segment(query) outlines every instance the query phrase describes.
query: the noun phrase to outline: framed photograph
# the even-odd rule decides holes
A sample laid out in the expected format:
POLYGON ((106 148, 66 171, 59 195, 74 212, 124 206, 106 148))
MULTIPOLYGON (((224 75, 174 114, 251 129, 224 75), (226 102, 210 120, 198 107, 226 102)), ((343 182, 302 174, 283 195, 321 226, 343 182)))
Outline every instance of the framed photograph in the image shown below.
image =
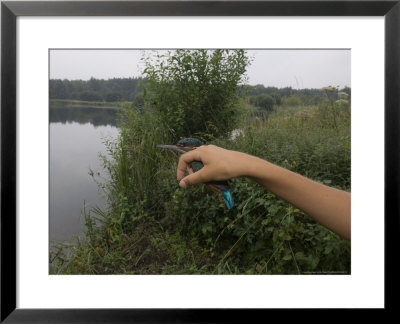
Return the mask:
POLYGON ((394 300, 390 299, 398 281, 390 262, 397 253, 399 225, 399 113, 400 1, 263 1, 25 1, 1 1, 1 322, 60 322, 201 321, 224 322, 237 316, 238 309, 250 312, 292 308, 394 308, 394 300), (223 159, 224 175, 211 173, 212 156, 223 159), (264 178, 261 169, 277 178, 264 178))

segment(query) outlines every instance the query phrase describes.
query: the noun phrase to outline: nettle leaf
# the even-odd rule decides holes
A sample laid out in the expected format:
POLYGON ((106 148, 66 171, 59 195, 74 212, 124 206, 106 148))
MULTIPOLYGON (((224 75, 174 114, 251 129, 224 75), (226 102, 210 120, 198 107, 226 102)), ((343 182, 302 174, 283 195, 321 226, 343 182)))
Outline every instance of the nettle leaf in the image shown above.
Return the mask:
POLYGON ((296 260, 299 261, 303 261, 307 260, 307 258, 304 254, 303 252, 296 252, 295 255, 296 260))
POLYGON ((263 198, 259 197, 255 199, 254 202, 256 204, 263 204, 265 200, 263 198))
POLYGON ((286 221, 288 224, 294 222, 294 216, 292 215, 288 215, 286 219, 286 221))
POLYGON ((268 217, 267 219, 263 220, 261 224, 265 226, 267 225, 272 221, 271 218, 268 217))
POLYGON ((202 226, 202 230, 203 234, 205 234, 209 232, 212 232, 212 225, 208 223, 209 224, 205 224, 202 226))
POLYGON ((281 259, 287 261, 292 259, 292 255, 290 254, 286 255, 281 259))
POLYGON ((279 210, 279 208, 277 206, 273 205, 269 207, 268 206, 268 210, 267 208, 269 214, 272 216, 277 214, 279 210))

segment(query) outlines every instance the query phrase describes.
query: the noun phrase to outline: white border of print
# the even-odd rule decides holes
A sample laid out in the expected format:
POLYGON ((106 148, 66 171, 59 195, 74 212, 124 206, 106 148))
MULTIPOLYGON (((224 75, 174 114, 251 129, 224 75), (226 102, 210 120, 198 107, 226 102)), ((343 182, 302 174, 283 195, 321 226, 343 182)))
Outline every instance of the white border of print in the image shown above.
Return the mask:
POLYGON ((17 141, 18 159, 17 268, 17 308, 255 308, 384 307, 384 211, 384 17, 299 18, 243 17, 206 18, 198 17, 160 18, 156 17, 128 18, 69 18, 17 17, 17 78, 18 110, 17 141), (62 276, 48 275, 48 48, 302 48, 350 48, 352 57, 352 264, 351 275, 255 276, 199 276, 195 275, 165 276, 62 276))

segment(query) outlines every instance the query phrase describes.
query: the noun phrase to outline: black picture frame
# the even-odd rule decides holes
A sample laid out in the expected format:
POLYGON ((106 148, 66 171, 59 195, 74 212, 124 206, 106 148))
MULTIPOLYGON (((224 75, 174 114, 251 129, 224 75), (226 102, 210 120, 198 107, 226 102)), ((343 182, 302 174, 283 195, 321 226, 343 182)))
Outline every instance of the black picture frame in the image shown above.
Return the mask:
POLYGON ((385 24, 385 206, 385 310, 393 310, 397 306, 394 297, 399 281, 395 269, 391 264, 392 260, 398 258, 398 242, 400 223, 399 167, 400 147, 399 138, 400 116, 399 108, 400 100, 400 0, 388 1, 275 1, 268 0, 249 1, 184 1, 69 1, 2 1, 1 6, 1 318, 1 322, 10 323, 65 323, 85 323, 90 322, 113 323, 142 322, 230 322, 237 318, 239 312, 252 317, 266 310, 239 310, 217 309, 209 310, 179 309, 16 309, 17 294, 16 289, 16 163, 16 39, 16 19, 20 16, 384 16, 385 24))

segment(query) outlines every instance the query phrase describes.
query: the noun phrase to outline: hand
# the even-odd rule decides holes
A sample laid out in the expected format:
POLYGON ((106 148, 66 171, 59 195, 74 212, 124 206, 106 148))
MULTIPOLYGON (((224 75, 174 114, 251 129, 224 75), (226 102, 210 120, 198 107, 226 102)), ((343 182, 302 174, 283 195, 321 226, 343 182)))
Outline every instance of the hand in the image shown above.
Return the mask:
POLYGON ((199 183, 227 180, 235 177, 244 176, 250 177, 269 191, 292 204, 313 218, 319 223, 347 239, 351 238, 351 193, 332 188, 311 180, 291 171, 287 170, 262 159, 239 152, 227 150, 213 145, 207 145, 183 154, 180 158, 177 171, 177 177, 182 188, 199 183), (193 161, 201 161, 205 166, 195 173, 191 167, 193 161), (185 170, 189 170, 189 175, 185 177, 185 170))
POLYGON ((180 186, 184 188, 191 185, 213 181, 218 181, 227 180, 232 178, 246 175, 246 171, 248 168, 249 163, 248 159, 252 156, 240 152, 227 150, 213 145, 204 145, 196 149, 181 155, 177 170, 177 178, 180 182, 180 186), (194 161, 201 161, 205 166, 200 170, 194 173, 191 167, 191 163, 194 161), (185 171, 188 170, 189 175, 185 177, 185 171))

